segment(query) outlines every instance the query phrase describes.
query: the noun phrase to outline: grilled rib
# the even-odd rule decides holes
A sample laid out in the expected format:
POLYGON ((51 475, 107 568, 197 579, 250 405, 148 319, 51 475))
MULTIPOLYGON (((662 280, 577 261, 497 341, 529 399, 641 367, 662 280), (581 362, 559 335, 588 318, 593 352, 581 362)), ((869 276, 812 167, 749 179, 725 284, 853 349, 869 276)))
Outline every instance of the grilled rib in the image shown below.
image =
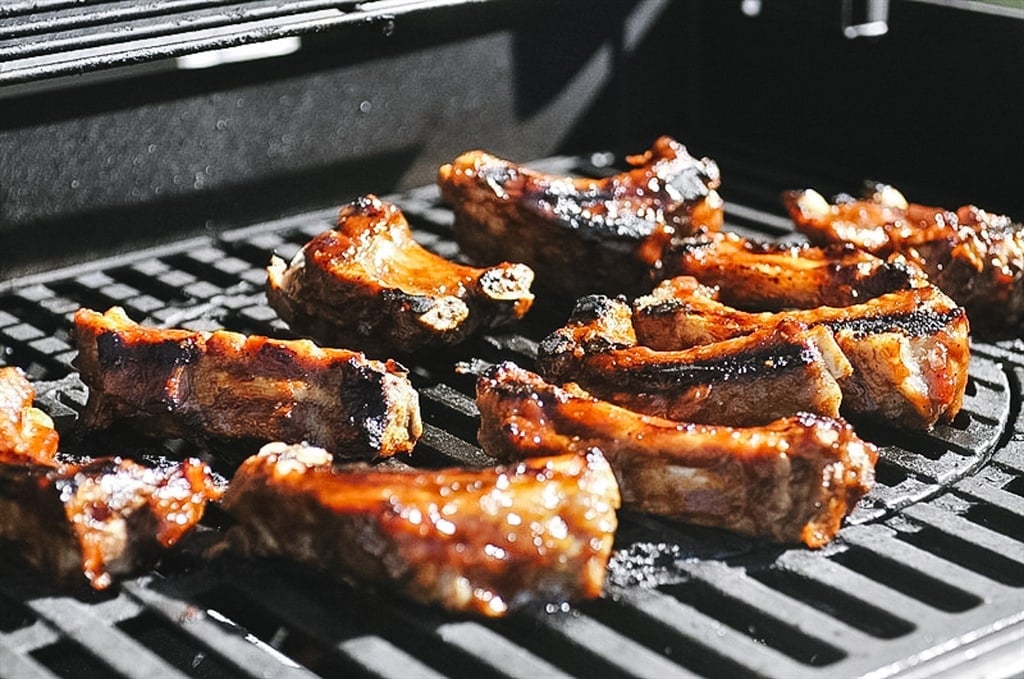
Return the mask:
POLYGON ((298 252, 289 264, 274 256, 268 269, 267 300, 292 329, 325 345, 357 348, 377 356, 411 352, 422 347, 456 344, 479 329, 503 326, 523 317, 534 301, 530 289, 534 273, 525 265, 505 262, 485 269, 456 264, 426 250, 416 242, 401 209, 370 194, 359 198, 340 210, 336 228, 316 236, 298 252))
POLYGON ((894 187, 883 184, 869 184, 863 200, 840 195, 832 205, 815 190, 790 191, 783 194, 783 200, 799 231, 817 243, 848 243, 883 257, 898 253, 925 271, 931 281, 966 309, 974 327, 989 332, 1021 332, 1024 328, 1024 224, 1012 222, 1009 217, 990 213, 970 204, 953 211, 911 203, 894 187))
POLYGON ((617 523, 618 489, 610 468, 599 452, 533 459, 505 467, 477 470, 340 470, 332 467, 330 455, 321 449, 272 443, 241 465, 224 499, 224 505, 238 520, 229 538, 242 553, 283 556, 337 576, 380 585, 424 603, 436 603, 450 610, 499 616, 530 601, 570 600, 600 596, 617 523))
POLYGON ((440 168, 438 180, 443 200, 455 211, 454 236, 462 250, 475 261, 489 263, 508 258, 526 263, 536 272, 538 284, 573 298, 593 292, 640 294, 651 287, 652 274, 667 239, 690 234, 697 228, 719 229, 723 219, 722 202, 716 191, 720 181, 718 166, 712 160, 692 158, 683 145, 668 137, 660 137, 646 153, 626 158, 632 169, 603 179, 552 176, 480 151, 468 151, 440 168))
POLYGON ((10 541, 31 565, 63 584, 73 585, 85 578, 93 589, 101 590, 110 586, 116 578, 151 567, 164 551, 176 545, 203 517, 207 501, 219 499, 222 490, 205 464, 193 458, 152 468, 118 457, 98 459, 81 465, 65 464, 54 466, 29 462, 0 464, 0 541, 10 541))
POLYGON ((59 441, 59 437, 49 416, 32 405, 35 397, 35 390, 25 374, 18 367, 8 366, 0 368, 0 464, 32 461, 46 465, 53 464, 59 441))
POLYGON ((674 240, 664 253, 660 275, 662 279, 685 275, 694 277, 703 284, 718 287, 722 301, 739 308, 754 310, 777 310, 787 308, 811 308, 821 305, 846 306, 887 292, 921 286, 927 282, 922 271, 897 256, 887 261, 847 245, 838 244, 822 247, 751 240, 730 232, 696 234, 692 237, 674 240))
POLYGON ((476 396, 480 414, 479 442, 488 453, 506 462, 565 451, 581 452, 595 448, 604 452, 618 480, 624 508, 788 542, 801 541, 811 547, 821 547, 835 537, 845 517, 874 483, 875 446, 858 438, 849 425, 837 420, 803 413, 754 428, 742 428, 684 423, 637 413, 594 398, 572 383, 562 389, 509 362, 495 366, 478 379, 476 396))
POLYGON ((871 418, 912 429, 929 429, 940 421, 951 422, 960 410, 965 393, 970 353, 967 313, 933 285, 885 294, 863 303, 844 307, 822 306, 814 309, 754 313, 737 310, 716 300, 714 291, 685 276, 664 282, 649 295, 634 301, 633 324, 639 343, 664 352, 744 336, 784 322, 795 322, 811 327, 827 327, 853 368, 851 375, 838 379, 843 395, 842 407, 844 414, 871 418))
POLYGON ((287 341, 223 331, 205 332, 147 327, 136 324, 117 306, 103 314, 82 308, 74 316, 78 353, 77 365, 90 394, 82 420, 87 429, 102 429, 123 418, 150 435, 196 439, 253 439, 307 442, 332 449, 339 457, 370 458, 411 451, 421 431, 418 396, 400 364, 370 360, 355 351, 319 347, 308 340, 287 341))
POLYGON ((628 303, 602 296, 588 296, 579 300, 567 325, 545 338, 539 346, 537 368, 546 380, 561 384, 575 381, 598 397, 630 409, 675 420, 743 426, 759 425, 802 411, 837 417, 842 396, 837 380, 848 376, 852 368, 827 328, 808 328, 796 323, 782 323, 762 331, 712 344, 676 351, 656 351, 637 343, 628 303))

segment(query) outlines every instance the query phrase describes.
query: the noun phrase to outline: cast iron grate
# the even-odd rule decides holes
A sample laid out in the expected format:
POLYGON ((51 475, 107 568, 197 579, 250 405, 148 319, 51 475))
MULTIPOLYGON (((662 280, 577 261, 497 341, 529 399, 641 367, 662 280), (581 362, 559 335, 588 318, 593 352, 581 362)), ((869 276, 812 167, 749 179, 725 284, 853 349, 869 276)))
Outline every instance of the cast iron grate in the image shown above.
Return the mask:
POLYGON ((138 2, 123 0, 16 0, 0 4, 0 84, 27 82, 65 75, 86 73, 121 66, 146 63, 203 52, 287 39, 346 26, 371 25, 389 33, 397 16, 444 4, 456 4, 468 0, 447 0, 443 3, 426 0, 382 0, 363 2, 352 0, 169 0, 158 2, 138 2))
MULTIPOLYGON (((703 675, 809 677, 824 671, 842 676, 928 675, 978 658, 1017 661, 1024 628, 1024 430, 1019 398, 1024 374, 1024 342, 976 343, 964 413, 954 424, 923 435, 881 430, 860 433, 883 445, 878 485, 853 514, 837 541, 817 553, 641 515, 623 514, 605 597, 582 605, 538 607, 495 622, 463 618, 396 599, 386 592, 350 587, 283 563, 223 560, 208 565, 181 555, 107 593, 55 591, 10 554, 0 552, 0 651, 4 676, 396 676, 682 676, 703 675)), ((81 440, 74 428, 87 394, 74 371, 69 316, 80 304, 100 309, 119 303, 137 320, 173 326, 291 336, 264 301, 264 269, 272 252, 288 258, 310 237, 330 226, 335 210, 322 211, 0 284, 0 363, 19 365, 37 382, 40 405, 54 417, 66 448, 137 446, 174 452, 182 442, 141 441, 113 434, 81 440)), ((513 360, 531 368, 538 340, 564 320, 567 305, 556 301, 538 309, 513 333, 483 336, 456 350, 437 352, 409 366, 421 397, 426 430, 414 456, 417 465, 488 464, 491 460, 477 447, 473 376, 454 373, 455 360, 513 360)), ((422 243, 447 256, 459 255, 449 233, 451 216, 428 186, 393 198, 404 209, 422 243)), ((784 221, 738 205, 729 207, 731 229, 763 236, 784 234, 784 221)), ((550 159, 549 170, 573 172, 581 159, 550 159)), ((206 523, 216 530, 216 511, 206 523)))

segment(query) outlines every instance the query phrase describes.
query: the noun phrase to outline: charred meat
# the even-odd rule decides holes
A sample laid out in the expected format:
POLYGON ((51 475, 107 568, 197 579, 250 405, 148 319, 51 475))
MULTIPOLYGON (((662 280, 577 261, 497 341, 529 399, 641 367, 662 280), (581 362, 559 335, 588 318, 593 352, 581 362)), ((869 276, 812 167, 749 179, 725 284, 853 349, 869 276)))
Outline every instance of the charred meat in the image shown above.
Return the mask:
POLYGON ((208 501, 219 499, 222 490, 205 464, 195 458, 151 468, 124 458, 102 458, 80 465, 0 464, 0 541, 10 541, 29 563, 65 585, 80 582, 83 576, 94 589, 101 590, 110 586, 115 579, 152 566, 163 552, 177 544, 201 519, 208 501))
POLYGON ((600 452, 531 459, 505 467, 476 470, 376 470, 363 467, 345 471, 332 467, 330 455, 321 449, 272 443, 241 465, 224 499, 224 506, 239 520, 228 537, 243 553, 286 557, 340 577, 376 584, 424 603, 436 603, 450 610, 499 616, 528 602, 572 600, 600 596, 617 522, 616 512, 620 499, 614 475, 600 452))
POLYGON ((606 178, 565 177, 546 174, 480 151, 469 151, 440 168, 438 181, 443 199, 455 211, 454 236, 462 250, 475 261, 488 264, 508 258, 528 264, 537 274, 539 285, 573 298, 592 292, 639 294, 650 289, 653 274, 666 241, 686 235, 701 227, 717 231, 723 220, 722 202, 716 190, 720 183, 719 169, 712 160, 693 158, 683 145, 668 137, 662 137, 645 153, 627 158, 632 169, 606 178))
POLYGON ((355 348, 380 356, 412 352, 418 348, 459 343, 478 329, 506 325, 523 317, 534 301, 530 289, 534 272, 525 265, 504 262, 490 268, 475 268, 454 263, 428 251, 415 241, 408 223, 399 208, 368 194, 341 209, 336 227, 311 239, 288 264, 274 256, 268 270, 267 300, 292 329, 324 345, 355 348))
POLYGON ((705 285, 717 287, 722 301, 739 308, 754 310, 778 310, 788 308, 812 308, 820 305, 841 306, 857 303, 884 293, 926 284, 926 277, 917 267, 896 256, 887 261, 848 245, 836 244, 822 247, 751 240, 730 232, 699 234, 672 242, 664 254, 660 275, 662 279, 684 275, 694 277, 705 285))
POLYGON ((652 294, 634 301, 633 324, 639 343, 664 352, 744 336, 783 322, 795 322, 811 327, 828 327, 853 369, 852 374, 839 379, 843 412, 850 416, 864 416, 911 429, 928 429, 940 421, 951 422, 960 410, 966 387, 970 354, 967 313, 933 285, 887 293, 863 303, 842 307, 821 306, 813 309, 754 313, 737 310, 716 300, 714 291, 685 276, 661 283, 652 294))
POLYGON ((630 409, 675 420, 743 426, 759 425, 803 411, 836 418, 842 397, 837 380, 848 376, 853 369, 826 327, 808 328, 797 323, 784 323, 744 336, 678 351, 657 351, 638 344, 628 303, 602 296, 590 296, 580 299, 567 325, 555 331, 540 343, 537 364, 539 372, 549 381, 561 384, 575 381, 598 397, 630 409))
POLYGON ((686 423, 636 413, 592 397, 573 383, 561 389, 508 362, 491 368, 477 383, 477 402, 480 412, 479 441, 487 452, 506 462, 565 451, 582 452, 595 448, 602 450, 617 476, 624 508, 788 542, 801 541, 811 547, 820 547, 836 536, 844 518, 873 484, 876 447, 858 438, 849 425, 837 420, 803 413, 751 429, 686 423))
POLYGON ((58 449, 59 437, 49 416, 33 405, 35 390, 25 374, 17 366, 0 367, 0 464, 30 462, 48 465, 54 464, 54 457, 58 449))
POLYGON ((932 282, 966 309, 974 327, 989 332, 1020 332, 1024 327, 1024 224, 1012 222, 1009 217, 988 212, 970 204, 954 211, 911 203, 894 187, 883 184, 869 184, 863 200, 841 195, 832 205, 819 193, 811 189, 787 192, 782 198, 798 229, 817 243, 847 243, 885 258, 897 253, 925 271, 932 282))
POLYGON ((313 443, 332 449, 340 457, 369 458, 410 452, 421 432, 418 396, 400 364, 367 359, 361 352, 320 347, 307 340, 280 340, 225 331, 204 332, 148 327, 136 324, 117 306, 103 314, 82 308, 74 316, 79 355, 77 361, 83 382, 89 387, 89 399, 82 419, 87 428, 104 429, 117 420, 126 420, 151 435, 195 439, 255 439, 313 443))

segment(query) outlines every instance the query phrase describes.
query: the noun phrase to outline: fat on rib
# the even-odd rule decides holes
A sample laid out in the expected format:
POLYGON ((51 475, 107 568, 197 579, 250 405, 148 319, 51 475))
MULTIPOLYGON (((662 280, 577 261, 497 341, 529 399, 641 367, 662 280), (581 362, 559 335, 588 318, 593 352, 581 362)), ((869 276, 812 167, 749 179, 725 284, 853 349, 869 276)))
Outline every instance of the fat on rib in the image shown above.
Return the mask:
POLYGON ((877 449, 859 438, 848 424, 835 419, 802 413, 757 427, 743 428, 678 422, 634 412, 594 398, 572 383, 562 389, 511 363, 501 363, 478 378, 476 396, 480 414, 479 442, 488 453, 506 462, 566 451, 581 452, 595 448, 603 451, 617 476, 624 508, 787 542, 801 541, 811 547, 821 547, 835 537, 845 517, 873 485, 877 449))

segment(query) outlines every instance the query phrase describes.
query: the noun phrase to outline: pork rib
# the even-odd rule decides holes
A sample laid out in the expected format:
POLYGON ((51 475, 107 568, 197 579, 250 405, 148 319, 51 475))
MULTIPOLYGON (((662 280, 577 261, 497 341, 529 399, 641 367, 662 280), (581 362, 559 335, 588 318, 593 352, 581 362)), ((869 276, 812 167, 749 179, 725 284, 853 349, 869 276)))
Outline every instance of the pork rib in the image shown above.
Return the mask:
POLYGON ((953 211, 908 202, 901 192, 889 185, 873 183, 867 185, 863 200, 841 195, 831 204, 813 189, 785 192, 783 200, 798 230, 817 243, 848 243, 883 257, 899 254, 925 271, 930 281, 967 309, 974 328, 990 333, 1021 332, 1024 328, 1024 224, 1014 222, 1007 216, 993 214, 970 204, 953 211))
POLYGON ((606 178, 565 177, 543 173, 478 150, 466 152, 440 168, 438 180, 443 200, 455 211, 454 236, 461 249, 476 262, 491 263, 508 258, 526 263, 536 271, 538 284, 573 298, 593 292, 640 294, 651 287, 652 274, 667 239, 687 235, 701 227, 719 229, 723 219, 722 202, 716 191, 720 181, 718 166, 712 160, 692 158, 683 145, 668 137, 660 137, 646 153, 626 158, 633 168, 606 178))
POLYGON ((827 328, 808 328, 796 323, 782 323, 762 331, 712 344, 676 351, 656 351, 638 344, 632 323, 631 310, 627 302, 602 296, 588 296, 579 300, 567 325, 545 338, 538 347, 537 369, 547 380, 561 384, 575 381, 598 397, 630 409, 675 420, 744 426, 763 424, 802 411, 837 417, 842 396, 837 380, 849 375, 852 369, 827 328))
POLYGON ((224 331, 202 332, 141 326, 130 320, 122 309, 116 306, 103 314, 82 308, 74 316, 79 355, 76 363, 90 394, 82 420, 87 428, 102 429, 123 418, 151 435, 195 439, 256 439, 311 443, 331 448, 339 457, 370 458, 411 451, 422 429, 418 397, 400 364, 367 359, 362 353, 340 349, 322 348, 307 340, 279 340, 224 331))
POLYGON ((101 458, 79 465, 66 464, 51 466, 31 462, 0 464, 0 541, 9 540, 31 565, 63 584, 73 585, 85 579, 96 590, 106 589, 118 578, 151 567, 164 551, 176 545, 202 518, 208 501, 219 499, 222 489, 205 463, 193 458, 154 467, 145 466, 124 458, 101 458))
POLYGON ((912 429, 928 429, 940 421, 951 422, 960 410, 965 393, 970 353, 967 313, 933 285, 887 293, 863 303, 842 307, 821 306, 814 309, 754 313, 737 310, 716 300, 714 291, 685 276, 664 282, 649 295, 634 301, 633 324, 639 343, 661 351, 677 350, 746 335, 783 322, 797 322, 811 327, 827 327, 854 369, 851 374, 838 380, 843 394, 842 408, 845 415, 871 418, 912 429))
POLYGON ((530 289, 534 273, 525 265, 505 262, 483 269, 456 264, 424 249, 414 239, 406 218, 398 207, 369 194, 341 208, 336 227, 315 237, 298 252, 289 264, 274 256, 268 269, 267 300, 292 329, 325 345, 356 348, 378 356, 407 353, 423 347, 456 344, 481 328, 498 327, 522 318, 534 301, 530 289))
POLYGON ((687 522, 820 547, 835 537, 843 520, 873 484, 876 447, 858 438, 849 425, 837 420, 803 413, 751 429, 686 423, 640 414, 594 398, 574 384, 560 388, 513 364, 506 362, 490 369, 477 381, 477 402, 480 412, 479 442, 488 453, 506 462, 565 451, 581 452, 596 448, 604 452, 618 479, 624 509, 663 515, 687 522))
POLYGON ((530 601, 561 601, 600 596, 617 523, 616 512, 620 500, 613 472, 599 452, 532 459, 509 466, 478 470, 452 469, 429 471, 356 469, 343 471, 332 467, 330 455, 321 449, 272 443, 241 465, 224 499, 224 506, 239 520, 228 536, 237 549, 247 554, 284 556, 337 576, 379 585, 425 603, 436 603, 450 610, 499 616, 530 601))
POLYGON ((696 234, 688 238, 674 240, 666 249, 659 274, 661 279, 685 275, 694 277, 703 284, 718 288, 721 300, 739 308, 759 311, 792 308, 812 308, 820 305, 841 306, 857 303, 887 292, 921 286, 927 283, 924 273, 898 256, 886 261, 848 245, 836 244, 816 248, 805 243, 797 244, 752 240, 730 232, 696 234))
POLYGON ((54 459, 59 443, 59 437, 49 416, 41 410, 32 406, 36 391, 22 370, 13 366, 0 367, 0 464, 32 461, 46 465, 55 464, 54 459))

